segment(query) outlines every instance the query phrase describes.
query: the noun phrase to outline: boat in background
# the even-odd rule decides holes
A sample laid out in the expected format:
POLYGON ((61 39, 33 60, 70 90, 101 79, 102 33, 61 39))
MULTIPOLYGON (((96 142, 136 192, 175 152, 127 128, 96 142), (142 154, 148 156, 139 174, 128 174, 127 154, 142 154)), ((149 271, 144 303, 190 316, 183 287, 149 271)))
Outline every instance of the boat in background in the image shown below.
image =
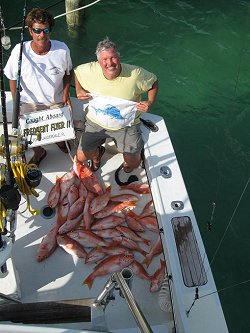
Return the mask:
MULTIPOLYGON (((141 279, 136 269, 122 270, 96 277, 91 289, 82 283, 94 268, 96 264, 84 264, 83 259, 69 254, 59 247, 46 259, 40 262, 36 260, 37 249, 42 239, 56 223, 56 209, 48 210, 48 194, 56 182, 57 177, 61 177, 71 169, 80 133, 76 132, 76 139, 71 141, 71 151, 67 154, 62 153, 54 143, 46 146, 47 156, 40 166, 42 174, 41 182, 35 189, 39 197, 30 196, 30 204, 33 209, 39 209, 40 215, 32 215, 27 208, 27 198, 22 196, 19 208, 15 213, 15 237, 3 236, 9 250, 4 251, 7 268, 0 273, 0 290, 2 297, 0 316, 0 332, 107 332, 126 333, 140 332, 171 333, 175 332, 182 333, 226 333, 228 330, 212 273, 197 223, 164 119, 157 115, 146 113, 141 116, 141 128, 145 144, 143 166, 132 172, 138 179, 135 183, 149 184, 150 193, 140 195, 133 212, 139 216, 148 202, 153 199, 154 211, 158 225, 158 233, 148 229, 139 236, 150 240, 152 246, 161 238, 162 253, 154 257, 148 267, 143 265, 151 279, 141 279), (157 291, 150 291, 152 277, 159 269, 162 262, 165 267, 165 277, 157 291)), ((110 186, 112 196, 124 193, 135 193, 123 186, 127 183, 132 174, 125 174, 121 168, 122 157, 111 140, 105 143, 105 153, 102 159, 101 167, 96 173, 104 190, 110 186)), ((83 123, 83 103, 72 97, 74 123, 83 123)), ((12 111, 11 94, 6 92, 7 121, 11 123, 12 111)), ((145 257, 137 251, 134 255, 137 262, 145 262, 145 257)), ((137 243, 144 251, 149 252, 150 248, 147 244, 137 243)), ((27 162, 32 154, 29 147, 25 152, 27 162)), ((3 268, 5 264, 1 261, 3 268)))

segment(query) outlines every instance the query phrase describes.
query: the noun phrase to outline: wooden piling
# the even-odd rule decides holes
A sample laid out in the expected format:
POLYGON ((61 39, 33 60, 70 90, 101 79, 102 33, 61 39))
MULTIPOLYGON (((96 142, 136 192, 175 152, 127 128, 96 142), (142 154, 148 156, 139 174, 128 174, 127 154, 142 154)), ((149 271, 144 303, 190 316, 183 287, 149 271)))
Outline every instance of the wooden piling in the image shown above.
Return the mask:
MULTIPOLYGON (((84 9, 81 9, 83 10, 72 12, 74 13, 68 14, 66 16, 66 21, 69 29, 71 29, 76 28, 80 26, 82 17, 83 17, 84 9)), ((78 8, 84 6, 84 1, 82 0, 65 0, 65 4, 66 12, 68 12, 78 8)))

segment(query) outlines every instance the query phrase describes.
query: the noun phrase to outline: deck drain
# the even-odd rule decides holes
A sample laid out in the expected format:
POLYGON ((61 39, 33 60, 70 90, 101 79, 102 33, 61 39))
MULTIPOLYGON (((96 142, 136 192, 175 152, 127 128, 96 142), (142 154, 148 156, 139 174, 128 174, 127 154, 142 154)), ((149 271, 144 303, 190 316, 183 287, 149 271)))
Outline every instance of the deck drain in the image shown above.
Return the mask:
POLYGON ((56 212, 56 210, 46 205, 47 206, 43 206, 41 209, 40 214, 43 218, 48 219, 50 219, 54 217, 56 212))

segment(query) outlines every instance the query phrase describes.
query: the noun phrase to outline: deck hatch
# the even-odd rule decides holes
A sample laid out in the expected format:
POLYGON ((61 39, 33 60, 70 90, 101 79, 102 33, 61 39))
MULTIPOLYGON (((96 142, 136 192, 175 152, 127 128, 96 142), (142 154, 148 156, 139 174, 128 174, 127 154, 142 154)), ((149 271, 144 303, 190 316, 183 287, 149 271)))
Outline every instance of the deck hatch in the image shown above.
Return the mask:
POLYGON ((191 287, 203 285, 207 283, 207 277, 200 252, 198 246, 191 220, 188 216, 183 216, 181 217, 176 217, 171 220, 173 230, 177 248, 184 283, 187 287, 191 287))

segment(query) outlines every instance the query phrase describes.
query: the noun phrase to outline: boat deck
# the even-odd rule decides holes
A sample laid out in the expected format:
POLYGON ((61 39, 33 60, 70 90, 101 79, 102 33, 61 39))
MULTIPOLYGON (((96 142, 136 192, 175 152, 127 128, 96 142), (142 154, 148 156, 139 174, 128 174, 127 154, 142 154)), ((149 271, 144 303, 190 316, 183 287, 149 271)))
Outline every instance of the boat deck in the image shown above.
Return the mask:
MULTIPOLYGON (((18 290, 13 290, 13 284, 9 283, 9 290, 6 290, 6 283, 0 285, 0 292, 14 296, 17 292, 20 300, 24 303, 86 299, 94 299, 102 290, 109 276, 97 277, 91 289, 81 283, 92 271, 95 265, 84 264, 84 260, 66 253, 63 249, 58 247, 50 257, 41 262, 36 262, 36 254, 38 246, 42 239, 56 223, 56 215, 47 219, 43 214, 33 217, 27 209, 27 201, 23 197, 17 215, 16 237, 12 252, 12 259, 16 274, 18 290)), ((46 146, 47 156, 40 166, 43 175, 41 183, 36 190, 39 194, 39 198, 31 197, 31 208, 42 210, 47 204, 47 196, 49 191, 55 183, 56 177, 62 175, 69 170, 73 163, 70 155, 62 153, 55 144, 46 146)), ((145 317, 152 326, 158 326, 157 332, 166 332, 166 323, 172 320, 171 315, 159 309, 158 294, 149 292, 150 282, 133 275, 132 292, 145 317)), ((108 329, 113 331, 119 329, 126 328, 130 330, 137 327, 124 299, 119 296, 119 291, 115 291, 115 299, 109 303, 106 309, 105 314, 108 329), (115 321, 111 318, 120 318, 115 321)), ((120 186, 115 182, 115 171, 122 162, 122 155, 117 152, 114 144, 110 143, 106 145, 106 151, 102 160, 102 165, 97 173, 102 182, 104 187, 111 185, 112 196, 121 193, 132 192, 128 190, 120 190, 120 186)), ((147 202, 151 200, 151 194, 141 195, 137 206, 134 211, 139 214, 147 202)), ((160 266, 160 261, 163 257, 158 255, 148 268, 148 272, 151 276, 160 266)), ((141 167, 134 173, 143 182, 147 182, 145 170, 141 167)), ((155 233, 146 230, 142 236, 154 243, 157 237, 155 233)), ((120 170, 120 181, 126 181, 129 175, 120 170)), ((136 251, 135 258, 141 262, 144 257, 136 251)), ((71 155, 74 156, 75 147, 71 142, 72 150, 71 155)), ((141 243, 141 247, 148 251, 149 247, 141 243)), ((90 328, 91 324, 84 323, 84 328, 90 328)), ((26 151, 28 161, 32 152, 26 151)), ((4 279, 13 279, 12 273, 4 279)))

